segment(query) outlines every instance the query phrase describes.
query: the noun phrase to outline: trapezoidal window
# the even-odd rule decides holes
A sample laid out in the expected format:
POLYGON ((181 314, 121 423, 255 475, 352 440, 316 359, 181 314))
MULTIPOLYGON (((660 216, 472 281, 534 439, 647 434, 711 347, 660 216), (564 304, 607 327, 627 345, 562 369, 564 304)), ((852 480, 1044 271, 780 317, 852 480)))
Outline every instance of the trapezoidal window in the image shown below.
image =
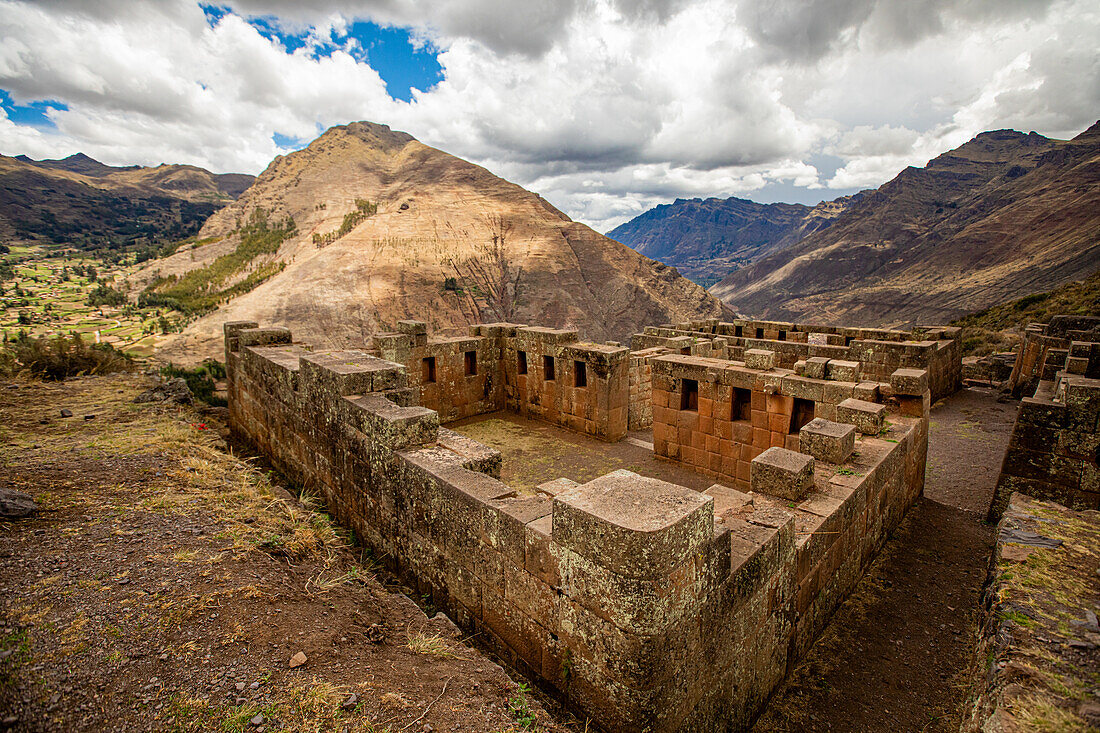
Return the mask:
POLYGON ((756 332, 755 330, 757 340, 758 339, 762 339, 764 336, 764 329, 762 328, 756 328, 756 332))
POLYGON ((580 388, 587 386, 587 374, 586 363, 582 361, 574 361, 574 386, 580 388))
POLYGON ((434 383, 437 381, 436 376, 436 358, 434 357, 426 357, 422 359, 422 383, 434 383))
POLYGON ((465 376, 473 376, 477 374, 477 356, 476 351, 467 351, 465 354, 465 376))
POLYGON ((747 421, 751 420, 751 390, 744 388, 735 388, 733 390, 731 416, 731 421, 747 421))
POLYGON ((528 370, 527 365, 527 353, 524 351, 517 351, 517 373, 520 375, 526 375, 528 370))
POLYGON ((691 355, 691 348, 689 347, 682 347, 680 351, 681 355, 691 355))
POLYGON ((803 427, 814 419, 815 404, 813 400, 799 398, 795 398, 793 406, 790 427, 790 435, 798 434, 802 427, 803 427))
POLYGON ((739 338, 744 336, 743 335, 743 327, 741 326, 735 326, 735 331, 734 336, 739 338))
POLYGON ((782 341, 786 341, 787 332, 784 330, 779 330, 778 333, 778 340, 782 341))
POLYGON ((681 410, 688 411, 698 411, 698 384, 697 380, 687 379, 682 379, 681 404, 681 410))
POLYGON ((555 368, 554 357, 549 355, 543 355, 543 361, 544 381, 555 381, 555 368))

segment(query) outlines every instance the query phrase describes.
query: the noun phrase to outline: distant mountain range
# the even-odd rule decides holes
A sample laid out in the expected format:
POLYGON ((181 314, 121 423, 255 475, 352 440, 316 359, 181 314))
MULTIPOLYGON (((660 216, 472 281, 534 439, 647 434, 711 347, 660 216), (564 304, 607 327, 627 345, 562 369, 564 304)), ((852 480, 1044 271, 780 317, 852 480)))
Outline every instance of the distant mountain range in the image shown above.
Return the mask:
POLYGON ((275 159, 246 192, 207 221, 199 236, 219 240, 154 262, 134 279, 153 296, 202 311, 218 308, 189 326, 165 354, 178 361, 213 354, 219 347, 222 322, 241 318, 290 327, 323 345, 361 344, 369 333, 394 329, 400 319, 424 320, 439 333, 464 333, 470 323, 501 321, 579 328, 583 338, 625 340, 644 325, 731 314, 717 299, 664 264, 653 261, 571 219, 538 196, 471 163, 421 143, 405 133, 366 121, 329 129, 306 148, 275 159))
POLYGON ((684 275, 705 286, 716 284, 733 270, 747 265, 765 255, 792 245, 809 234, 828 227, 863 194, 856 194, 813 206, 783 203, 763 204, 740 198, 677 199, 673 204, 660 205, 611 230, 607 235, 647 256, 677 267, 684 275))
POLYGON ((120 246, 134 242, 184 238, 195 233, 212 213, 233 200, 252 183, 254 176, 242 174, 214 174, 204 169, 188 165, 173 165, 112 167, 79 153, 60 160, 33 160, 25 156, 0 156, 0 239, 38 240, 81 247, 120 246))
POLYGON ((709 290, 739 312, 754 317, 834 323, 893 326, 947 321, 994 304, 1052 288, 1100 271, 1100 122, 1068 142, 1004 129, 985 133, 920 167, 909 167, 880 188, 813 208, 782 204, 762 205, 737 199, 681 201, 649 211, 609 233, 613 236, 705 280, 726 267, 728 274, 709 290), (804 218, 823 206, 829 211, 818 223, 804 218))

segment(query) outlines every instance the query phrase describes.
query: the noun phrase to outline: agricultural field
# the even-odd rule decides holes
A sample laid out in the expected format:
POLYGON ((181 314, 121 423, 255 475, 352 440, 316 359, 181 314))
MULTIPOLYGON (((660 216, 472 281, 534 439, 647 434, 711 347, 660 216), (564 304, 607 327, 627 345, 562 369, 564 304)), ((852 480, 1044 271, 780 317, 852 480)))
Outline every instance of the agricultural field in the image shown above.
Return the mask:
POLYGON ((91 343, 108 343, 136 357, 149 357, 167 334, 179 330, 186 322, 180 314, 164 307, 138 307, 128 294, 127 279, 137 267, 106 262, 87 253, 35 245, 12 245, 10 253, 0 254, 0 333, 5 341, 16 338, 21 331, 33 337, 78 334, 91 343))

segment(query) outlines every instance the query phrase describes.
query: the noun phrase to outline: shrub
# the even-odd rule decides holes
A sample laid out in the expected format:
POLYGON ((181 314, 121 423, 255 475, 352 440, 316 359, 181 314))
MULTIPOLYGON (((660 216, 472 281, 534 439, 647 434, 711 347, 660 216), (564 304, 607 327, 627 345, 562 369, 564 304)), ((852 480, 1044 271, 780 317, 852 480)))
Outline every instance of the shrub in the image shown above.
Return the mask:
POLYGON ((109 344, 88 344, 79 335, 33 338, 22 331, 15 340, 6 344, 0 358, 0 370, 9 375, 26 373, 37 378, 52 380, 62 380, 68 377, 89 374, 99 374, 134 370, 135 363, 132 357, 119 351, 109 344))
POLYGON ((214 359, 207 359, 199 366, 193 369, 178 367, 171 363, 159 371, 161 375, 168 378, 175 378, 179 377, 185 379, 194 397, 199 400, 213 406, 227 406, 227 400, 214 394, 216 386, 215 380, 226 377, 225 365, 214 359))

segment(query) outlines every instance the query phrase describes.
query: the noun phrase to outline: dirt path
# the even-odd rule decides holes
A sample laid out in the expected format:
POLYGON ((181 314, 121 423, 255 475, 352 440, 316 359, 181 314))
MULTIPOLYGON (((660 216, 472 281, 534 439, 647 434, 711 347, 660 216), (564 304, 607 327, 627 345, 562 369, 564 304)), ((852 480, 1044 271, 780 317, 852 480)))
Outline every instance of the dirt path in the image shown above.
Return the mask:
POLYGON ((410 599, 388 590, 329 519, 292 499, 261 470, 228 454, 214 421, 189 409, 132 404, 142 379, 104 376, 57 384, 0 385, 0 485, 32 493, 44 510, 37 518, 0 524, 0 730, 35 731, 371 731, 375 733, 516 730, 537 717, 541 731, 564 731, 495 664, 466 644, 443 617, 431 621, 410 599), (299 652, 306 654, 305 665, 290 670, 289 662, 299 652), (72 409, 74 417, 60 418, 61 408, 72 409))
POLYGON ((1000 403, 992 390, 966 389, 932 410, 926 495, 911 510, 848 601, 840 609, 811 652, 777 692, 753 731, 880 731, 896 733, 915 731, 958 731, 960 710, 967 692, 968 668, 976 637, 977 605, 992 546, 993 531, 982 522, 1015 418, 1016 402, 1000 403))

